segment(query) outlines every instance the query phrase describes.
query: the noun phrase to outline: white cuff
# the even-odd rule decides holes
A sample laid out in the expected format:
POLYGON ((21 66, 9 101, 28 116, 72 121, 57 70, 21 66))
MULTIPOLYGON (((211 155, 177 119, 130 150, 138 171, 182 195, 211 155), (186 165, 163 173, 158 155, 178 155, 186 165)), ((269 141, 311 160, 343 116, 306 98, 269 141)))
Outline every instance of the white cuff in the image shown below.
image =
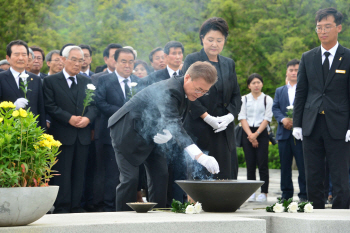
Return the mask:
POLYGON ((185 151, 189 154, 193 161, 194 159, 195 161, 195 157, 203 152, 198 148, 198 146, 194 144, 191 144, 191 145, 185 148, 185 151))

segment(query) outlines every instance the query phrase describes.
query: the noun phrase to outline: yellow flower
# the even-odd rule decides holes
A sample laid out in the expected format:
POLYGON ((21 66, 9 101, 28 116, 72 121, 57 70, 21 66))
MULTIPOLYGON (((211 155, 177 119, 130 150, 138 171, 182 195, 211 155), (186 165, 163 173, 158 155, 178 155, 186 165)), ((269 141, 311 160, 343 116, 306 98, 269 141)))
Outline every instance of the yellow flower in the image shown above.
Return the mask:
POLYGON ((4 118, 0 117, 0 123, 4 120, 2 119, 4 118))
POLYGON ((16 108, 16 107, 12 102, 8 102, 8 107, 11 108, 16 108))
POLYGON ((18 117, 19 116, 19 112, 20 111, 17 110, 13 111, 12 116, 14 117, 18 117))
POLYGON ((19 111, 20 116, 24 118, 27 117, 27 113, 24 109, 20 108, 19 111))
POLYGON ((4 101, 5 102, 1 102, 0 105, 1 108, 8 108, 9 106, 8 102, 4 101))
POLYGON ((52 146, 59 147, 63 144, 60 143, 60 141, 54 140, 51 144, 52 146))

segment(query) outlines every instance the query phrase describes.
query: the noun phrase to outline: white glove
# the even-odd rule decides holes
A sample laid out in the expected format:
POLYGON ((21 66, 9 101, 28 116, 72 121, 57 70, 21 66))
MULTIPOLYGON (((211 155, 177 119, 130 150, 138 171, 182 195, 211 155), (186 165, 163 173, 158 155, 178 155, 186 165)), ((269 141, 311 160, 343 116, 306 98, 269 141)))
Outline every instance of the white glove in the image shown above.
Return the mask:
POLYGON ((208 114, 203 120, 212 127, 213 127, 214 131, 215 130, 219 128, 219 122, 217 118, 212 116, 208 114))
POLYGON ((230 113, 229 114, 219 117, 216 118, 220 121, 218 122, 220 122, 219 127, 215 132, 216 133, 220 132, 224 130, 226 130, 227 126, 234 120, 234 116, 230 113))
POLYGON ((218 163, 214 157, 203 154, 197 159, 197 162, 204 166, 210 173, 215 174, 219 173, 220 171, 218 163))
POLYGON ((348 130, 346 134, 345 141, 345 142, 349 142, 350 140, 350 130, 348 130))
POLYGON ((25 106, 28 105, 28 100, 24 98, 18 98, 14 103, 15 107, 16 105, 16 110, 17 110, 21 108, 25 109, 23 108, 27 107, 25 106))
POLYGON ((162 131, 166 134, 165 135, 163 134, 157 133, 154 137, 153 139, 155 143, 159 144, 163 144, 168 142, 172 137, 172 135, 169 130, 165 129, 162 131))
POLYGON ((297 127, 293 128, 293 130, 292 135, 298 140, 303 140, 302 129, 303 128, 297 127))

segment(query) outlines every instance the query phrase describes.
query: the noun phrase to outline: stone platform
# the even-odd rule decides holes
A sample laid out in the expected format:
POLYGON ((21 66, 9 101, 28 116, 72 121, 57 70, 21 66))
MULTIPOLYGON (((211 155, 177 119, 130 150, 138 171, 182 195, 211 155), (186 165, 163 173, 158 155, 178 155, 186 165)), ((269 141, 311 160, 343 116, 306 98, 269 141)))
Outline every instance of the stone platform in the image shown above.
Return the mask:
POLYGON ((71 233, 85 232, 83 233, 96 232, 110 233, 121 232, 154 233, 163 232, 199 232, 203 233, 208 232, 237 232, 241 233, 250 232, 288 233, 303 232, 314 233, 333 232, 349 232, 350 226, 350 210, 329 210, 317 210, 313 213, 268 213, 263 210, 239 210, 234 213, 205 213, 189 215, 187 214, 177 214, 169 212, 162 212, 152 211, 147 213, 125 212, 97 213, 47 215, 35 222, 27 226, 17 227, 6 227, 0 228, 0 233, 23 233, 27 232, 52 233, 60 233, 64 232, 71 233))

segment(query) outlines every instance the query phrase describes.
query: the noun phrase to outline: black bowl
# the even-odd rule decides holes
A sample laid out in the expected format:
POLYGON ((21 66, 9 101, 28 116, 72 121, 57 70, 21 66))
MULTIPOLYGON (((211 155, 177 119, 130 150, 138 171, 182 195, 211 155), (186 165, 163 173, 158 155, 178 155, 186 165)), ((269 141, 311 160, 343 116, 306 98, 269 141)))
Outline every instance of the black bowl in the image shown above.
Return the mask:
POLYGON ((202 204, 203 210, 207 212, 235 212, 255 191, 263 185, 264 181, 260 181, 246 180, 246 181, 228 180, 177 180, 176 183, 192 198, 202 204))
POLYGON ((133 202, 131 203, 126 203, 126 204, 138 213, 145 213, 151 210, 154 206, 158 204, 159 203, 147 202, 143 202, 145 203, 139 202, 133 202))

